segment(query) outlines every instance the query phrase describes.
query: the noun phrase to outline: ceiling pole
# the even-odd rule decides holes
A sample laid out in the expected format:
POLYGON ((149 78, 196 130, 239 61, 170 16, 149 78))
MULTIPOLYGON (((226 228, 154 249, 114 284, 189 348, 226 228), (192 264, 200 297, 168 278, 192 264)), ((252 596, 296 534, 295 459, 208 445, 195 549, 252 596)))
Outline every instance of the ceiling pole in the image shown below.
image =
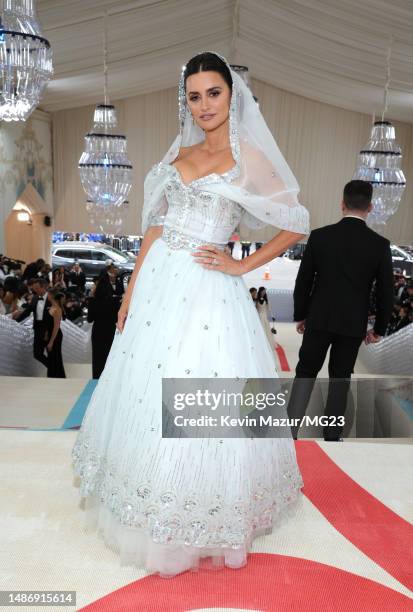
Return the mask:
POLYGON ((107 61, 108 51, 107 46, 108 15, 108 11, 104 11, 103 35, 103 62, 104 84, 104 104, 107 105, 108 103, 108 70, 107 61))
POLYGON ((235 0, 234 5, 232 25, 232 37, 230 46, 229 61, 230 64, 237 64, 237 41, 239 33, 239 18, 240 0, 235 0))
POLYGON ((381 121, 384 121, 384 116, 388 109, 388 98, 391 75, 390 70, 390 65, 392 49, 393 39, 392 33, 389 38, 389 42, 387 51, 386 64, 386 81, 384 89, 383 104, 383 109, 382 114, 381 121))

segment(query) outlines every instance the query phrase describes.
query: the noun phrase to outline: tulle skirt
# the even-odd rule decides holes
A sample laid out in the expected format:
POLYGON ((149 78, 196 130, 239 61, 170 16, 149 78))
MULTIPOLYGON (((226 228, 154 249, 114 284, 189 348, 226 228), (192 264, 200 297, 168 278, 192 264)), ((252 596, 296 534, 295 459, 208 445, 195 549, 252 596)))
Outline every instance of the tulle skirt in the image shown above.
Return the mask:
POLYGON ((230 567, 244 567, 254 538, 269 531, 294 506, 303 483, 297 464, 293 440, 289 438, 162 438, 162 378, 199 378, 218 379, 278 378, 274 355, 243 278, 205 269, 195 261, 188 250, 174 250, 161 237, 152 244, 136 279, 124 332, 116 334, 104 369, 90 400, 72 452, 74 473, 79 487, 86 531, 99 531, 107 546, 119 553, 121 565, 132 565, 168 578, 188 569, 230 567))

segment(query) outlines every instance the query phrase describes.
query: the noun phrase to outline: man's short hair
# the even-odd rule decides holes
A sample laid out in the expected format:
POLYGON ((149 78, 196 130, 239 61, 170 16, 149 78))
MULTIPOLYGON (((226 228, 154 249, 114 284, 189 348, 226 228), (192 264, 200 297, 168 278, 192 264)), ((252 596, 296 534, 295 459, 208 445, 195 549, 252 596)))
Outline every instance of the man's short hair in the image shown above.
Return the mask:
POLYGON ((371 183, 367 181, 357 180, 352 180, 345 185, 343 193, 343 200, 347 208, 350 210, 366 211, 372 201, 373 188, 371 183))
POLYGON ((37 278, 31 279, 33 282, 33 284, 37 283, 38 284, 42 287, 45 288, 49 286, 49 281, 43 277, 39 277, 37 278))

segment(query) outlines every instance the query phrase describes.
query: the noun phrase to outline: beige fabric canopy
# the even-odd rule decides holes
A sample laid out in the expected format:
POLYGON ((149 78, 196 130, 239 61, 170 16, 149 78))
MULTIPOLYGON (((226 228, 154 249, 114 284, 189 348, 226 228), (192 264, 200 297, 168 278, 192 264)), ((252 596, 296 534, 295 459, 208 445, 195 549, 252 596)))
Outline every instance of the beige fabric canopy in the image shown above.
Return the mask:
POLYGON ((385 62, 389 34, 394 36, 388 118, 413 122, 413 3, 409 0, 362 0, 163 0, 38 0, 38 12, 45 34, 53 44, 56 73, 41 104, 45 110, 54 110, 94 103, 101 100, 103 88, 102 65, 102 48, 103 10, 109 10, 109 86, 112 100, 164 89, 176 85, 177 68, 197 51, 212 50, 220 52, 233 62, 247 64, 253 77, 293 93, 348 109, 366 113, 381 114, 385 76, 385 62))

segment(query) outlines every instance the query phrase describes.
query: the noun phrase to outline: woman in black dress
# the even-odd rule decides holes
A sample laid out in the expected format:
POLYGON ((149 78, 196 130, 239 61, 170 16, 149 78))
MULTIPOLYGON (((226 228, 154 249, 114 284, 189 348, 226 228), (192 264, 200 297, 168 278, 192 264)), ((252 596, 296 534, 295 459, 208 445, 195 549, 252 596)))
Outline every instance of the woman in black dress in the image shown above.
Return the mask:
POLYGON ((91 337, 92 341, 92 373, 93 379, 98 379, 103 371, 113 340, 115 332, 118 313, 120 306, 120 297, 113 294, 113 290, 108 273, 104 271, 99 278, 93 296, 88 298, 88 313, 87 318, 88 322, 93 322, 92 333, 91 337))
POLYGON ((60 326, 62 318, 65 318, 64 305, 65 295, 59 288, 50 288, 48 291, 48 298, 52 305, 50 306, 49 311, 50 316, 45 318, 46 324, 46 339, 48 343, 46 347, 48 355, 47 360, 47 377, 54 378, 66 378, 62 356, 62 344, 63 334, 60 326))

